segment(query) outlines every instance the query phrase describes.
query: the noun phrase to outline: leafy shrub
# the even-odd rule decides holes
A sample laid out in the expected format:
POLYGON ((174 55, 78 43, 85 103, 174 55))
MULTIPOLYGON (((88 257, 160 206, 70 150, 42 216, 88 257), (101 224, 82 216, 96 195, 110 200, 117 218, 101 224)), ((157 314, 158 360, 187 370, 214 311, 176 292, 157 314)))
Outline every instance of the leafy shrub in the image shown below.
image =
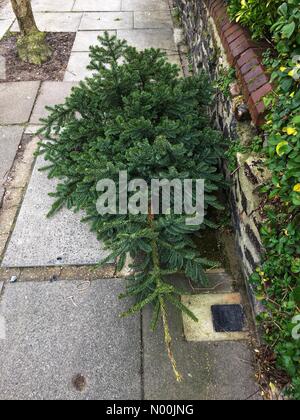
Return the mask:
POLYGON ((289 0, 288 2, 284 2, 278 9, 278 13, 280 17, 274 24, 271 29, 272 33, 274 33, 274 37, 277 49, 280 54, 285 54, 289 55, 292 51, 295 54, 300 54, 300 6, 299 0, 289 0))
POLYGON ((231 14, 237 17, 239 12, 241 22, 249 27, 255 36, 262 36, 267 30, 271 32, 277 54, 277 58, 267 58, 265 64, 270 70, 275 91, 264 100, 270 112, 265 130, 268 135, 268 145, 260 152, 266 154, 268 166, 273 175, 271 183, 261 191, 268 194, 269 202, 265 209, 265 219, 262 236, 266 251, 262 265, 253 276, 253 281, 256 287, 258 297, 264 304, 266 311, 260 315, 260 319, 266 330, 265 338, 277 355, 278 366, 286 371, 291 377, 290 397, 300 400, 300 341, 293 338, 292 331, 295 326, 292 321, 300 312, 300 182, 300 36, 300 15, 299 0, 263 2, 259 6, 257 1, 240 2, 233 0, 230 7, 231 14), (272 9, 270 15, 262 26, 262 19, 252 9, 256 2, 256 12, 260 11, 265 15, 267 7, 272 9))
POLYGON ((248 27, 252 33, 254 38, 259 39, 270 36, 271 28, 276 21, 277 17, 277 10, 281 3, 282 5, 282 0, 267 0, 263 1, 259 0, 229 0, 229 13, 232 19, 244 26, 248 27))
MULTIPOLYGON (((50 163, 47 168, 50 177, 58 177, 61 181, 54 196, 56 200, 50 215, 65 205, 75 211, 84 210, 92 229, 111 252, 107 260, 118 259, 118 271, 123 269, 128 253, 135 262, 133 266, 135 274, 131 275, 125 296, 136 296, 137 302, 125 315, 133 314, 151 303, 154 309, 151 327, 154 329, 159 319, 163 320, 166 344, 176 377, 180 379, 171 350, 171 341, 167 319, 167 304, 172 304, 184 311, 196 321, 195 316, 180 303, 180 292, 168 280, 169 275, 183 271, 193 282, 205 282, 205 268, 213 264, 200 256, 190 235, 198 229, 213 225, 207 216, 203 226, 186 226, 185 216, 174 214, 173 210, 170 215, 152 215, 150 200, 148 214, 132 214, 100 215, 97 211, 96 204, 100 194, 95 187, 101 179, 112 179, 119 188, 119 171, 128 171, 128 182, 137 178, 145 180, 150 187, 151 179, 205 179, 205 208, 207 213, 210 208, 222 208, 214 195, 222 183, 222 176, 217 173, 218 160, 223 154, 220 134, 210 128, 206 110, 213 93, 206 77, 201 75, 184 79, 178 77, 179 68, 168 63, 165 54, 158 50, 151 49, 140 52, 106 33, 100 40, 102 44, 91 48, 91 63, 89 67, 95 74, 75 88, 64 104, 51 109, 51 114, 45 121, 41 132, 48 141, 41 144, 41 152, 50 163)), ((176 199, 173 191, 171 195, 173 204, 176 199)))

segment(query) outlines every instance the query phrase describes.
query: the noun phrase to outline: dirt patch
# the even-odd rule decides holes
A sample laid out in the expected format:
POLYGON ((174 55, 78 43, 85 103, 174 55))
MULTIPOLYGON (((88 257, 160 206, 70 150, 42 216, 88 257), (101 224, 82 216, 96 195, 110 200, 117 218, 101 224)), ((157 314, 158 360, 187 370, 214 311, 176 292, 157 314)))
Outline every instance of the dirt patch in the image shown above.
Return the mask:
POLYGON ((11 34, 0 41, 0 55, 4 56, 6 60, 6 79, 0 81, 1 82, 26 81, 62 81, 69 59, 76 34, 74 33, 47 33, 46 38, 53 52, 53 54, 50 60, 42 65, 34 65, 22 62, 18 57, 16 46, 17 34, 11 34))
POLYGON ((72 380, 72 383, 75 389, 80 392, 84 391, 87 385, 86 379, 83 375, 79 374, 77 375, 75 375, 72 380))

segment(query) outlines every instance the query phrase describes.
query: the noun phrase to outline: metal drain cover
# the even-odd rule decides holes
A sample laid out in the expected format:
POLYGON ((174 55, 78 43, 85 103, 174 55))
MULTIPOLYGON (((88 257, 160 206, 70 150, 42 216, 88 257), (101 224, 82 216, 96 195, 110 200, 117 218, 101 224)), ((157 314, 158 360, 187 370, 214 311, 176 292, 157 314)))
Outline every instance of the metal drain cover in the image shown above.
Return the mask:
POLYGON ((230 332, 239 332, 243 331, 245 324, 245 317, 243 309, 241 305, 237 305, 215 305, 211 307, 212 311, 214 330, 219 333, 230 332))

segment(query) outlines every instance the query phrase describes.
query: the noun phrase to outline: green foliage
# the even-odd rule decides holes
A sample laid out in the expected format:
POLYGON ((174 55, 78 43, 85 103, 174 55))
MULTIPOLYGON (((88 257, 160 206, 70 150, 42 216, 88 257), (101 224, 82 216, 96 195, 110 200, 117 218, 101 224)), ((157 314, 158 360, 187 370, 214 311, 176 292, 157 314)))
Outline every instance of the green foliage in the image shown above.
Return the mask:
POLYGON ((230 95, 230 85, 235 81, 236 77, 236 70, 233 68, 223 68, 220 72, 218 77, 216 81, 216 88, 220 90, 226 97, 230 95))
POLYGON ((268 221, 262 230, 263 238, 267 253, 266 258, 261 268, 254 274, 252 279, 257 291, 257 296, 264 304, 265 310, 259 318, 266 332, 265 337, 266 341, 275 351, 279 368, 284 368, 290 376, 292 382, 289 391, 290 396, 295 399, 300 399, 300 340, 295 340, 292 335, 292 331, 296 326, 291 322, 295 316, 300 313, 300 305, 298 293, 300 285, 299 271, 300 239, 300 221, 299 216, 291 221, 291 215, 276 208, 270 208, 268 212, 268 221))
MULTIPOLYGON (((276 58, 272 58, 271 54, 266 54, 265 63, 272 74, 271 79, 274 86, 274 92, 265 99, 265 103, 269 110, 268 120, 265 129, 268 139, 268 145, 260 151, 266 155, 268 166, 273 175, 270 184, 261 191, 268 194, 269 203, 266 209, 266 219, 262 232, 263 240, 266 251, 262 267, 254 274, 253 279, 259 297, 262 301, 266 309, 259 318, 265 327, 267 341, 277 354, 278 366, 286 370, 291 378, 290 397, 300 400, 300 340, 295 340, 292 336, 292 319, 300 313, 299 293, 300 281, 299 271, 300 257, 300 99, 300 36, 299 32, 300 20, 299 0, 272 2, 278 8, 277 13, 271 14, 271 25, 268 23, 277 52, 276 58)), ((251 30, 256 35, 263 32, 257 17, 253 14, 248 16, 250 22, 243 21, 251 30)), ((261 2, 262 7, 271 7, 270 2, 265 3, 261 2)), ((236 5, 240 2, 233 1, 236 5)))
POLYGON ((279 18, 274 24, 271 29, 274 34, 274 38, 276 43, 276 47, 280 54, 285 54, 289 55, 291 51, 296 54, 300 54, 300 34, 299 30, 300 24, 300 7, 299 0, 290 0, 286 2, 280 2, 282 3, 278 10, 279 18))
POLYGON ((240 153, 244 154, 248 152, 248 148, 245 146, 243 146, 239 140, 236 141, 231 143, 228 149, 225 153, 225 157, 227 162, 227 166, 231 174, 232 173, 233 173, 238 169, 237 154, 240 153))
POLYGON ((248 27, 251 31, 254 38, 259 39, 270 36, 271 28, 274 24, 278 16, 278 8, 283 2, 283 0, 267 0, 263 1, 259 0, 229 0, 229 13, 232 19, 244 26, 248 27))
MULTIPOLYGON (((159 318, 163 320, 166 344, 176 377, 180 379, 171 350, 171 340, 167 319, 167 304, 172 304, 184 311, 195 320, 194 315, 180 303, 181 292, 167 280, 171 274, 182 272, 194 282, 206 283, 205 268, 213 264, 201 258, 191 236, 196 231, 210 224, 208 216, 203 226, 187 226, 183 215, 152 215, 150 201, 148 215, 119 214, 102 216, 97 212, 96 203, 100 195, 95 188, 101 179, 112 179, 119 188, 119 171, 128 170, 128 182, 137 178, 143 178, 149 185, 152 179, 205 179, 205 208, 207 213, 210 208, 222 208, 214 195, 222 183, 222 176, 217 173, 218 160, 223 154, 222 138, 220 134, 210 128, 206 110, 213 94, 207 78, 203 75, 182 79, 178 77, 179 68, 168 63, 166 55, 158 50, 150 49, 140 52, 106 33, 99 45, 91 48, 91 63, 89 67, 95 75, 79 84, 63 105, 52 108, 41 132, 48 141, 41 144, 41 151, 48 162, 49 177, 58 177, 61 181, 54 195, 56 199, 50 214, 57 211, 64 205, 76 211, 84 210, 87 215, 85 219, 111 252, 107 260, 118 259, 118 270, 123 269, 128 253, 133 258, 134 274, 130 277, 126 292, 122 297, 134 296, 137 302, 124 316, 136 313, 150 303, 154 309, 151 327, 156 327, 159 318)), ((172 202, 176 199, 172 191, 172 202)))
POLYGON ((229 147, 225 153, 226 163, 227 161, 227 166, 230 172, 233 173, 238 169, 237 155, 238 153, 245 154, 257 153, 257 154, 261 153, 263 142, 262 138, 259 136, 255 136, 257 137, 254 137, 250 145, 243 145, 238 138, 236 141, 231 142, 229 147))

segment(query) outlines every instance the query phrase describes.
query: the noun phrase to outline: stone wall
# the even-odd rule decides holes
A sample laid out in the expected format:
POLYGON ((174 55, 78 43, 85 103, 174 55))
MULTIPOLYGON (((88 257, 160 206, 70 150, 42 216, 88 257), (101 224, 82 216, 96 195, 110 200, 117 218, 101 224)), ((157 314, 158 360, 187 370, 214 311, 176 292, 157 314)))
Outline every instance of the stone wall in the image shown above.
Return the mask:
MULTIPOLYGON (((212 119, 216 127, 223 131, 228 142, 236 142, 246 146, 252 143, 253 139, 258 133, 258 128, 264 121, 265 109, 261 98, 271 89, 268 78, 262 65, 261 54, 265 46, 253 42, 246 30, 239 25, 230 22, 226 10, 226 3, 221 0, 174 0, 174 5, 177 9, 184 31, 189 51, 190 63, 195 73, 204 69, 208 74, 215 85, 219 86, 219 82, 233 67, 236 71, 236 81, 230 84, 230 90, 224 91, 219 87, 211 112, 212 119)), ((227 176, 232 184, 230 198, 235 229, 237 246, 241 257, 241 265, 245 276, 247 280, 260 262, 263 251, 263 247, 259 232, 262 222, 260 214, 261 198, 258 193, 260 187, 269 175, 264 166, 263 160, 259 156, 237 153, 237 168, 232 175, 227 169, 227 176)))

